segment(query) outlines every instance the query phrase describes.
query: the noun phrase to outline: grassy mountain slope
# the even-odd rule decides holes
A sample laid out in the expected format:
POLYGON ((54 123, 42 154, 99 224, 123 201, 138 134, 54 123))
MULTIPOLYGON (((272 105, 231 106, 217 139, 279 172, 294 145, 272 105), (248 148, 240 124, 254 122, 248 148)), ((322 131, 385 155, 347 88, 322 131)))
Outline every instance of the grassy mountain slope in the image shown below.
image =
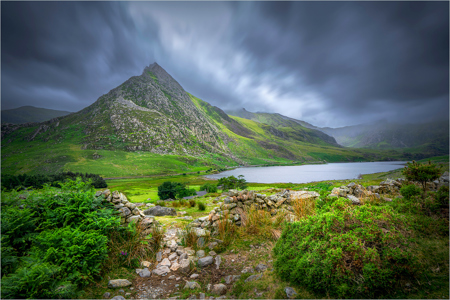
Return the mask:
MULTIPOLYGON (((52 173, 60 171, 88 172, 110 177, 167 174, 195 172, 212 168, 232 167, 240 165, 285 164, 319 161, 352 161, 401 159, 405 154, 396 150, 384 151, 346 149, 337 145, 334 139, 316 130, 306 128, 297 123, 274 114, 261 114, 256 121, 237 117, 230 117, 221 110, 187 93, 174 79, 155 63, 145 68, 141 75, 133 77, 101 97, 94 103, 79 112, 40 123, 31 123, 18 125, 2 124, 2 173, 18 174, 23 173, 52 173)), ((422 158, 424 154, 411 152, 412 157, 422 158)))
POLYGON ((364 124, 339 128, 317 127, 306 122, 287 117, 276 113, 272 114, 266 113, 253 113, 241 108, 241 110, 227 111, 231 115, 278 127, 294 128, 293 124, 297 124, 313 133, 322 132, 326 134, 320 137, 325 141, 327 136, 339 144, 345 147, 375 149, 379 150, 398 149, 407 157, 413 157, 418 154, 422 153, 431 156, 449 154, 449 121, 443 121, 421 124, 407 124, 385 123, 364 124))
POLYGON ((41 108, 30 106, 23 106, 18 108, 6 110, 1 110, 1 124, 6 123, 19 124, 31 122, 43 122, 55 118, 68 115, 72 112, 41 108))
POLYGON ((228 114, 271 126, 292 138, 303 141, 312 143, 321 144, 325 143, 330 145, 339 146, 334 138, 322 132, 311 127, 305 126, 311 124, 290 118, 277 113, 255 113, 249 112, 244 109, 241 110, 233 111, 228 111, 228 114))

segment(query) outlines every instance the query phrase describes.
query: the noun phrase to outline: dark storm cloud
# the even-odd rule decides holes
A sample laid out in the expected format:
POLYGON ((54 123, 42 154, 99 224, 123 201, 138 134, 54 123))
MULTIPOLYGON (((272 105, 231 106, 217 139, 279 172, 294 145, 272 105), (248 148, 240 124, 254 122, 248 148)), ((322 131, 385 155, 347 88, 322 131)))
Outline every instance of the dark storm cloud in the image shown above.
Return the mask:
POLYGON ((448 118, 448 105, 449 27, 448 2, 370 2, 334 3, 324 2, 291 2, 282 4, 262 2, 254 6, 258 12, 253 19, 248 19, 247 23, 261 23, 256 20, 269 20, 261 26, 248 31, 241 45, 259 61, 265 61, 265 69, 260 69, 259 74, 272 68, 283 67, 303 78, 303 86, 320 93, 328 111, 332 109, 336 117, 340 114, 350 114, 357 123, 369 118, 392 115, 391 109, 396 108, 399 120, 413 116, 403 113, 409 110, 414 111, 416 106, 429 102, 434 105, 422 109, 421 114, 427 118, 436 113, 441 117, 443 108, 448 118), (373 112, 368 109, 375 106, 378 110, 373 112))
POLYGON ((120 3, 86 2, 2 2, 2 109, 28 105, 58 109, 77 111, 94 102, 97 98, 133 75, 141 73, 144 66, 153 60, 137 43, 137 33, 134 23, 120 3))
POLYGON ((307 121, 319 126, 343 126, 385 119, 396 121, 427 121, 437 118, 448 118, 449 44, 449 2, 291 2, 46 2, 40 3, 2 2, 2 108, 30 105, 69 110, 79 110, 95 101, 100 96, 132 76, 140 74, 145 66, 155 61, 168 71, 186 90, 208 102, 224 109, 245 108, 252 111, 276 112, 307 121))

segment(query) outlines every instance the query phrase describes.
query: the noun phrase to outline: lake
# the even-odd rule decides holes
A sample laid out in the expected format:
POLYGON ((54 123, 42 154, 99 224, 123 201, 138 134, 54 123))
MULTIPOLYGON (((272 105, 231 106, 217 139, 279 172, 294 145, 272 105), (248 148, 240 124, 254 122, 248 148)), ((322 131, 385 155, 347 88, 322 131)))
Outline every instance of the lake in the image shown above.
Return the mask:
POLYGON ((311 165, 289 166, 255 167, 244 167, 215 174, 206 176, 207 178, 216 179, 233 175, 236 177, 240 175, 244 176, 247 182, 268 183, 304 183, 327 180, 337 180, 356 179, 359 174, 369 174, 381 172, 385 172, 401 168, 406 165, 406 161, 390 161, 388 162, 366 162, 344 163, 334 163, 311 165))

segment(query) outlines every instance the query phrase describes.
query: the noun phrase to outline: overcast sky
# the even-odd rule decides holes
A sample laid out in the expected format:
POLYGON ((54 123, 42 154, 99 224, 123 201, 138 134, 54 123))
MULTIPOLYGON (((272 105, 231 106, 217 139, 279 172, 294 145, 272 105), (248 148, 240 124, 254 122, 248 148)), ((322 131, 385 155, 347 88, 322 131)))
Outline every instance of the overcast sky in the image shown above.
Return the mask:
POLYGON ((449 118, 449 2, 312 2, 1 2, 1 104, 3 110, 26 105, 62 110, 77 111, 95 102, 98 97, 119 85, 132 76, 141 74, 144 67, 156 61, 183 86, 185 90, 206 101, 225 110, 245 107, 249 111, 275 112, 320 126, 336 127, 384 120, 414 122, 449 118))

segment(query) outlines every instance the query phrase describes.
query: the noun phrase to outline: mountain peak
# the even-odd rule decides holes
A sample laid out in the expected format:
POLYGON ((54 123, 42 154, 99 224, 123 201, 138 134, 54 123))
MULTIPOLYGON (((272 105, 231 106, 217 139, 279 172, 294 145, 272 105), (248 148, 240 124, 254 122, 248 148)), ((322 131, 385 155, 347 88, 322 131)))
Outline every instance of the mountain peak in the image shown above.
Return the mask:
POLYGON ((145 67, 142 76, 149 76, 158 84, 164 89, 168 91, 174 92, 180 94, 184 92, 184 90, 182 87, 168 72, 155 62, 154 63, 149 65, 150 66, 145 67))

